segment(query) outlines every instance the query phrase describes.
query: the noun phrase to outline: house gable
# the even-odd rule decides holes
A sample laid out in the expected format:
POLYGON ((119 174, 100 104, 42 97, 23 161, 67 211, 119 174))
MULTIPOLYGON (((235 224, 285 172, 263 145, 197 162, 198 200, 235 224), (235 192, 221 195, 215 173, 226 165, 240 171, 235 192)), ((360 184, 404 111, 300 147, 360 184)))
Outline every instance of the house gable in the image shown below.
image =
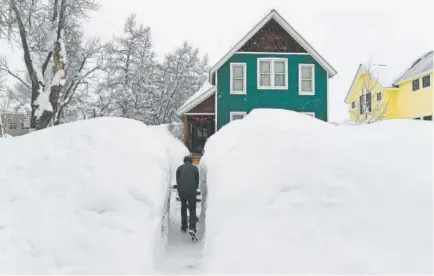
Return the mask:
POLYGON ((199 103, 199 104, 187 112, 189 113, 215 113, 215 95, 213 94, 203 101, 199 103))
POLYGON ((255 52, 259 49, 266 49, 265 52, 281 52, 288 53, 293 50, 297 53, 303 53, 310 54, 318 63, 322 67, 328 72, 328 77, 332 77, 337 74, 336 70, 286 21, 278 14, 276 10, 273 10, 266 16, 246 35, 223 57, 209 70, 209 81, 215 86, 215 72, 232 57, 235 53, 240 51, 255 52), (283 35, 282 30, 287 34, 283 35), (270 33, 266 33, 267 29, 270 33))
POLYGON ((264 26, 239 49, 240 52, 267 52, 304 53, 308 52, 279 24, 274 19, 270 19, 264 26))

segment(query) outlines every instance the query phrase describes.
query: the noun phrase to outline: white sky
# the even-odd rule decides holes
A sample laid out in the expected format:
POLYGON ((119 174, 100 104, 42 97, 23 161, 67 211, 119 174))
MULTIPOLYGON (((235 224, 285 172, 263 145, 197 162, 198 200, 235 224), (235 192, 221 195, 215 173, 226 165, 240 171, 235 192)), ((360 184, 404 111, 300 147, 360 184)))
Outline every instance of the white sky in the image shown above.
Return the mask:
MULTIPOLYGON (((130 13, 135 13, 139 22, 151 27, 155 49, 160 56, 182 44, 184 40, 190 42, 204 53, 208 53, 211 66, 215 63, 255 25, 265 15, 274 8, 332 65, 339 73, 330 80, 330 120, 340 121, 348 117, 346 107, 343 102, 359 63, 370 62, 389 65, 380 72, 386 72, 388 78, 392 78, 408 67, 414 59, 433 48, 433 5, 431 0, 394 1, 376 0, 351 1, 347 0, 268 0, 264 1, 244 0, 222 0, 216 1, 200 0, 98 0, 102 7, 98 12, 93 12, 84 32, 89 36, 98 36, 104 40, 110 39, 113 34, 118 34, 122 32, 124 20, 130 13)), ((21 57, 19 52, 12 53, 4 43, 0 43, 0 55, 6 55, 11 66, 16 68, 20 65, 21 57)))

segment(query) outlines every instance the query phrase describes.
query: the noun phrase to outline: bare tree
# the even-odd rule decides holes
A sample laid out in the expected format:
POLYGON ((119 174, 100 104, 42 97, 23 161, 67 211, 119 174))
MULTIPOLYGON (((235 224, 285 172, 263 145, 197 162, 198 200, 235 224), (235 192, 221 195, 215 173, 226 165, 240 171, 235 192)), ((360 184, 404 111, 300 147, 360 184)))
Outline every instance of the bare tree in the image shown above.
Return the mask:
POLYGON ((369 124, 383 119, 389 109, 389 101, 383 90, 382 92, 380 101, 376 99, 377 94, 375 92, 380 84, 379 81, 379 73, 375 73, 374 66, 370 62, 362 66, 362 71, 360 89, 361 90, 359 95, 358 101, 355 101, 355 107, 351 109, 351 114, 357 124, 364 123, 369 124))
POLYGON ((184 42, 182 46, 178 48, 172 53, 166 55, 163 63, 158 65, 158 78, 157 83, 158 89, 158 93, 154 95, 153 102, 153 108, 150 114, 150 124, 163 124, 172 122, 175 118, 174 113, 191 95, 198 90, 206 79, 206 72, 208 68, 208 58, 206 54, 202 59, 199 50, 186 42, 184 42))
MULTIPOLYGON (((65 71, 67 67, 67 61, 65 41, 65 33, 82 19, 87 17, 87 12, 98 8, 93 0, 82 0, 78 1, 58 0, 47 1, 33 0, 26 1, 14 0, 3 0, 0 6, 0 31, 2 35, 7 34, 9 40, 15 42, 21 47, 28 76, 30 80, 31 100, 31 110, 30 129, 41 129, 48 126, 58 111, 58 104, 60 95, 65 82, 65 71)), ((22 79, 15 74, 16 78, 25 83, 22 79)))
POLYGON ((146 110, 152 108, 151 96, 155 91, 155 54, 152 47, 150 28, 142 25, 137 25, 135 15, 130 15, 126 20, 124 27, 124 32, 122 36, 114 36, 113 41, 105 46, 104 55, 104 64, 105 76, 103 80, 100 84, 97 91, 98 99, 96 105, 99 111, 99 115, 108 116, 117 116, 137 119, 143 121, 146 110))

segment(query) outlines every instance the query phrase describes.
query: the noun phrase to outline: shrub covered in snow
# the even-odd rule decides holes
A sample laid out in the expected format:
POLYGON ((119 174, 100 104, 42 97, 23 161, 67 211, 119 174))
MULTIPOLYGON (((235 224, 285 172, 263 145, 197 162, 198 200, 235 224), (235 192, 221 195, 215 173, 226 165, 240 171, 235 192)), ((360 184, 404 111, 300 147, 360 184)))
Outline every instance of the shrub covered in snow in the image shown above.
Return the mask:
POLYGON ((174 121, 174 123, 159 125, 165 127, 174 137, 181 141, 185 140, 184 139, 184 127, 183 123, 175 123, 174 121))
POLYGON ((242 120, 231 122, 209 139, 201 162, 202 188, 206 195, 206 229, 203 261, 204 273, 280 273, 315 274, 432 273, 432 124, 427 122, 398 120, 360 126, 336 126, 295 112, 279 110, 255 110, 242 120))
POLYGON ((148 127, 137 121, 117 118, 98 118, 62 125, 11 139, 0 139, 0 273, 27 273, 36 274, 55 273, 59 274, 76 273, 90 274, 95 273, 113 274, 120 273, 152 273, 156 252, 164 240, 161 236, 162 217, 169 192, 173 174, 186 152, 185 147, 164 129, 148 127))

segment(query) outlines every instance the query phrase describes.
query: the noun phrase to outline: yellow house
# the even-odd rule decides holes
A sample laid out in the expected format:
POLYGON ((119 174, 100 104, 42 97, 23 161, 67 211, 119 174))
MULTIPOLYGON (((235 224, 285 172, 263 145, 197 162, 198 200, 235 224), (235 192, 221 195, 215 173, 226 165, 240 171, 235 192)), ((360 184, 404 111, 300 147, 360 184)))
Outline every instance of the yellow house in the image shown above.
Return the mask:
POLYGON ((432 120, 433 110, 433 88, 432 84, 433 74, 433 51, 430 51, 413 62, 411 66, 407 69, 397 78, 393 82, 384 77, 378 67, 373 65, 360 65, 345 99, 348 109, 350 120, 356 122, 371 122, 384 119, 413 119, 432 120))

